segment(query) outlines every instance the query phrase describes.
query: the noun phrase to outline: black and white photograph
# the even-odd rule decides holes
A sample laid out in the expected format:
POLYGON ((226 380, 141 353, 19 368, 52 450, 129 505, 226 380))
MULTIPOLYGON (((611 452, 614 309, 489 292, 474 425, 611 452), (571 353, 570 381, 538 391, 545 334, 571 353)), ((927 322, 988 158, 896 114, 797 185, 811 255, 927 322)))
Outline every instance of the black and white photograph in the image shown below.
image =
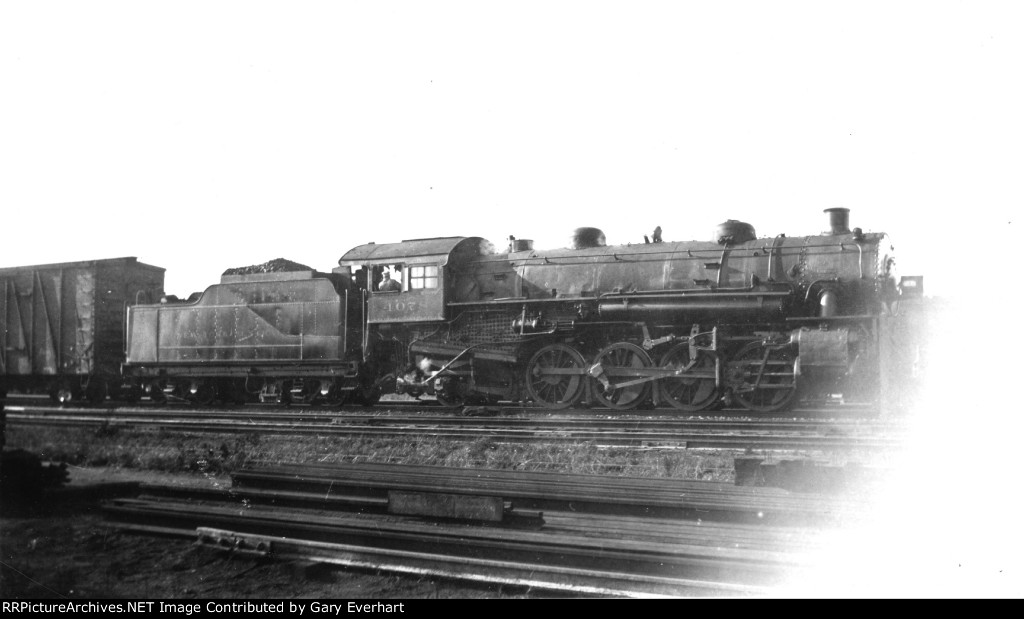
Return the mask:
POLYGON ((1023 308, 1016 230, 1024 204, 1024 8, 1013 2, 388 1, 13 1, 0 5, 0 588, 5 613, 421 613, 432 600, 747 599, 979 599, 1024 597, 1019 456, 1024 414, 1015 392, 1023 308))

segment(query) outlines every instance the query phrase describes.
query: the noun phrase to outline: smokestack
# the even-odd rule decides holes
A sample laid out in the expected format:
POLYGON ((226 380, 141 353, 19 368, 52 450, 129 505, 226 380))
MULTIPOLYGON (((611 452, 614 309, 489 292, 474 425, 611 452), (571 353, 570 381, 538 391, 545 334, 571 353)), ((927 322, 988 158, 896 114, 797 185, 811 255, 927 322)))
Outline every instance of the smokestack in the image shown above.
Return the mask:
POLYGON ((836 235, 850 234, 849 223, 849 208, 837 207, 835 208, 824 209, 824 212, 829 214, 829 218, 830 230, 825 234, 836 235))

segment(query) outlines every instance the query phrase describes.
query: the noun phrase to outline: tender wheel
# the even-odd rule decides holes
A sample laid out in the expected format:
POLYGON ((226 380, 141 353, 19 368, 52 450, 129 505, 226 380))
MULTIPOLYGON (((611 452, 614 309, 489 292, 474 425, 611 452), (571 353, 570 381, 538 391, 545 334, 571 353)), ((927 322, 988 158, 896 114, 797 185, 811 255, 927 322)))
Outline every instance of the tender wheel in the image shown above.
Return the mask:
POLYGON ((238 380, 226 380, 218 383, 217 388, 217 397, 226 404, 243 405, 248 401, 244 381, 238 380))
POLYGON ((790 347, 766 347, 755 341, 739 350, 730 365, 730 383, 734 395, 741 405, 751 410, 766 412, 782 411, 794 402, 797 392, 795 369, 796 354, 790 347))
POLYGON ((135 384, 132 384, 125 387, 121 390, 120 399, 129 404, 136 404, 141 398, 143 394, 143 389, 139 386, 135 384))
POLYGON ((286 380, 278 383, 278 402, 285 406, 290 406, 294 401, 292 391, 294 382, 291 380, 286 380))
POLYGON ((148 385, 147 391, 151 401, 156 404, 163 404, 167 402, 167 396, 163 389, 163 385, 157 381, 148 385))
POLYGON ((95 377, 90 379, 88 384, 85 389, 85 397, 91 405, 100 405, 107 399, 107 386, 106 381, 95 377))
POLYGON ((676 371, 687 370, 677 376, 670 376, 662 378, 658 381, 659 399, 680 410, 695 412, 710 408, 718 399, 721 394, 715 378, 717 355, 710 351, 698 350, 695 363, 691 366, 690 347, 688 343, 681 343, 669 349, 660 360, 659 367, 676 371))
POLYGON ((336 383, 332 383, 327 394, 322 397, 322 403, 327 406, 331 407, 340 408, 344 405, 350 394, 350 392, 341 390, 336 383))
POLYGON ((527 364, 525 374, 525 383, 529 396, 536 402, 547 408, 562 409, 569 407, 579 400, 585 390, 586 363, 582 355, 571 347, 560 344, 553 344, 540 349, 527 364))
POLYGON ((204 406, 212 405, 216 399, 217 395, 217 390, 215 386, 208 382, 203 382, 196 385, 194 392, 191 393, 191 400, 196 404, 204 406))
POLYGON ((66 380, 61 380, 59 383, 52 385, 49 394, 51 400, 62 405, 68 404, 78 399, 82 396, 82 390, 78 385, 66 380))
POLYGON ((325 401, 325 397, 321 393, 321 381, 317 380, 303 381, 300 396, 294 401, 306 404, 310 406, 315 406, 319 405, 325 401))
POLYGON ((626 342, 619 342, 609 346, 598 353, 591 368, 591 389, 596 403, 613 409, 626 410, 635 408, 650 397, 652 385, 651 381, 639 382, 647 378, 636 371, 651 367, 653 363, 649 355, 639 346, 626 342))

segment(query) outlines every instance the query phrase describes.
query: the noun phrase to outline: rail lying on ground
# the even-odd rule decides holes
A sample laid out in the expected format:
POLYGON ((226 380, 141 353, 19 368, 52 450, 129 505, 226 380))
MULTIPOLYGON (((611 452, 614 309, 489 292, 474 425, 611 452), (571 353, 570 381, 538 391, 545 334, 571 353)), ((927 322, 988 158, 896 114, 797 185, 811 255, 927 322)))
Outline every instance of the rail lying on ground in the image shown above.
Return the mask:
POLYGON ((271 468, 247 469, 232 474, 233 492, 239 496, 255 499, 261 492, 288 493, 295 500, 307 499, 313 505, 352 503, 364 506, 387 507, 390 493, 398 491, 501 497, 517 509, 681 518, 699 517, 705 520, 794 523, 835 522, 859 513, 858 503, 841 498, 793 493, 780 489, 744 487, 723 483, 657 478, 620 477, 561 473, 359 463, 328 465, 279 465, 271 468))
POLYGON ((117 500, 105 506, 108 520, 131 531, 193 537, 211 547, 279 558, 298 558, 350 566, 607 595, 727 595, 762 594, 808 567, 800 552, 816 547, 810 523, 834 523, 857 516, 857 504, 844 500, 701 482, 383 465, 349 465, 322 467, 279 467, 235 473, 231 491, 184 492, 180 489, 147 487, 140 498, 117 500), (451 517, 439 519, 408 515, 408 496, 419 495, 419 503, 450 508, 458 501, 498 499, 502 520, 451 517), (541 507, 544 513, 523 511, 541 507))

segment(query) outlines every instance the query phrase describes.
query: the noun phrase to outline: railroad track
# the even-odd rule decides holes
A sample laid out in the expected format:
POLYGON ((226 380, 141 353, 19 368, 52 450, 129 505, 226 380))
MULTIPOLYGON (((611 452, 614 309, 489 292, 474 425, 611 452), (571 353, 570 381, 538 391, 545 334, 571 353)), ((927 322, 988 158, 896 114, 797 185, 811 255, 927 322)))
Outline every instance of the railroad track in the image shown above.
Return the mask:
MULTIPOLYGON (((833 420, 869 421, 880 417, 877 407, 860 403, 828 403, 816 406, 804 406, 781 412, 764 413, 738 408, 702 411, 698 416, 668 407, 644 409, 618 410, 597 406, 559 410, 548 409, 531 402, 462 407, 447 407, 432 399, 382 399, 377 405, 369 406, 345 404, 342 408, 302 404, 284 405, 277 403, 247 403, 243 410, 314 411, 331 411, 337 413, 385 414, 400 411, 414 411, 419 413, 458 414, 464 409, 485 409, 499 415, 532 414, 559 416, 576 415, 583 419, 604 415, 649 418, 663 417, 668 419, 699 418, 733 419, 745 421, 806 420, 833 420)), ((236 408, 214 405, 204 406, 182 400, 168 400, 172 404, 156 403, 144 399, 132 404, 112 400, 103 405, 93 407, 82 402, 62 405, 65 409, 92 408, 96 410, 127 409, 174 408, 208 412, 240 410, 236 408)), ((46 396, 12 393, 7 395, 7 403, 14 404, 48 406, 53 402, 46 396)))
POLYGON ((828 432, 840 433, 853 431, 868 432, 899 431, 900 424, 891 422, 839 419, 816 420, 787 418, 738 418, 707 416, 611 414, 619 411, 609 411, 605 414, 554 413, 541 409, 502 407, 487 407, 466 411, 430 406, 414 410, 369 408, 338 410, 313 407, 248 407, 244 409, 204 408, 169 406, 138 406, 76 407, 33 403, 8 405, 8 410, 29 415, 48 417, 115 418, 135 416, 152 416, 185 420, 232 420, 270 422, 401 424, 421 423, 454 426, 477 426, 481 425, 514 427, 530 424, 568 429, 617 429, 641 427, 654 430, 702 429, 720 431, 771 431, 828 432))
POLYGON ((297 559, 423 575, 442 576, 596 595, 624 596, 681 595, 760 595, 809 567, 802 554, 816 548, 815 534, 804 524, 856 517, 857 505, 844 500, 703 482, 385 465, 340 465, 309 467, 289 466, 235 473, 231 490, 186 491, 179 488, 144 487, 141 497, 117 499, 103 507, 111 525, 137 533, 181 536, 221 550, 284 559, 297 559), (394 513, 402 492, 426 497, 414 504, 453 506, 453 496, 498 499, 504 523, 450 514, 442 519, 394 513))
POLYGON ((213 409, 203 410, 144 407, 78 408, 32 404, 7 404, 7 420, 10 425, 158 427, 165 430, 218 433, 269 433, 285 435, 354 435, 380 437, 426 436, 447 439, 477 439, 486 437, 501 442, 591 442, 598 445, 621 446, 668 443, 689 448, 735 448, 849 450, 889 450, 900 446, 902 434, 899 424, 856 420, 733 420, 727 419, 581 415, 558 416, 522 410, 503 416, 498 409, 478 409, 491 415, 469 416, 435 410, 414 414, 390 411, 361 412, 337 411, 306 407, 289 410, 248 409, 244 410, 213 409))

